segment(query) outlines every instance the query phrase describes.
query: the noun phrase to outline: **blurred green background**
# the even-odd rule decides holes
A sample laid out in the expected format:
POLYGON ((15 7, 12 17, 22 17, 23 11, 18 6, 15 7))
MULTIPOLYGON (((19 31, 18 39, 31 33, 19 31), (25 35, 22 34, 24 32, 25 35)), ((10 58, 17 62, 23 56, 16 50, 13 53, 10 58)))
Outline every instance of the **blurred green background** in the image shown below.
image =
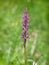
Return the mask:
MULTIPOLYGON (((38 36, 37 43, 34 55, 31 55, 30 50, 31 50, 31 46, 32 46, 34 40, 33 36, 31 37, 28 44, 29 44, 27 49, 27 53, 30 59, 31 57, 35 62, 37 60, 39 65, 49 65, 49 0, 0 0, 0 65, 24 65, 23 61, 23 57, 22 50, 23 49, 22 45, 23 41, 21 37, 22 31, 22 19, 24 11, 24 10, 27 6, 28 10, 28 11, 30 19, 30 26, 29 31, 31 35, 34 31, 37 32, 38 32, 38 36), (37 59, 35 55, 37 54, 35 53, 38 53, 39 52, 43 55, 38 59, 40 60, 38 60, 37 59)), ((28 62, 28 65, 32 65, 32 62, 28 62)))

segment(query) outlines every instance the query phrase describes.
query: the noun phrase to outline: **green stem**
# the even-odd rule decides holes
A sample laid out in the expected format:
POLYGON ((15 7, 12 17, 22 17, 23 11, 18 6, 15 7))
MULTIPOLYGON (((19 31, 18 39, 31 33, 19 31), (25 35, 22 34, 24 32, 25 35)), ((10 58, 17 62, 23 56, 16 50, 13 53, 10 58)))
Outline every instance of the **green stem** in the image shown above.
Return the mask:
POLYGON ((26 39, 24 42, 24 62, 25 60, 24 65, 27 65, 27 58, 26 47, 26 39))
POLYGON ((27 65, 27 59, 26 50, 26 46, 24 49, 24 61, 25 61, 24 65, 27 65))

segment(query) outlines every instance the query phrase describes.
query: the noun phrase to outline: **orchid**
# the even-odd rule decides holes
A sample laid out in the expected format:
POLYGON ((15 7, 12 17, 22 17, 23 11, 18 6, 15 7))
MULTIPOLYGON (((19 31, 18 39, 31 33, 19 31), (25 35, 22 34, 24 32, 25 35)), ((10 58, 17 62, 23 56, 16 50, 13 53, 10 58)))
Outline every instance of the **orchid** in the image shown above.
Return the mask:
POLYGON ((27 44, 25 43, 27 39, 28 37, 29 39, 29 35, 30 36, 28 31, 29 27, 29 17, 27 7, 24 12, 24 15, 22 23, 22 28, 23 32, 22 33, 22 37, 24 40, 24 46, 27 44))
POLYGON ((23 32, 22 33, 22 37, 24 40, 24 45, 23 43, 24 49, 24 57, 25 65, 27 65, 27 57, 26 46, 27 37, 28 39, 29 37, 30 36, 28 31, 29 27, 29 17, 27 7, 24 12, 24 15, 22 23, 22 28, 23 32))

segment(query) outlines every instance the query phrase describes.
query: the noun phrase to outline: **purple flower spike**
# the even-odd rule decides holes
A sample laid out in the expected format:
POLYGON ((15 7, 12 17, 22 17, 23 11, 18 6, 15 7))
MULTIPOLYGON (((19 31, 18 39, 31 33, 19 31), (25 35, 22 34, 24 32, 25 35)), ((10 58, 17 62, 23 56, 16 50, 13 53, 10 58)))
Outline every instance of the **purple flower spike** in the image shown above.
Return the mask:
POLYGON ((25 63, 24 61, 25 65, 27 65, 27 55, 26 46, 27 48, 26 44, 27 38, 30 38, 30 35, 28 31, 29 27, 29 17, 27 7, 24 12, 24 16, 22 20, 23 20, 22 23, 22 28, 23 32, 22 33, 22 37, 24 41, 23 45, 24 49, 24 57, 25 63))
POLYGON ((22 23, 22 28, 23 32, 22 33, 22 37, 24 40, 24 44, 25 46, 25 41, 26 41, 28 37, 29 39, 29 31, 28 33, 29 25, 29 17, 27 7, 24 12, 24 15, 22 23))

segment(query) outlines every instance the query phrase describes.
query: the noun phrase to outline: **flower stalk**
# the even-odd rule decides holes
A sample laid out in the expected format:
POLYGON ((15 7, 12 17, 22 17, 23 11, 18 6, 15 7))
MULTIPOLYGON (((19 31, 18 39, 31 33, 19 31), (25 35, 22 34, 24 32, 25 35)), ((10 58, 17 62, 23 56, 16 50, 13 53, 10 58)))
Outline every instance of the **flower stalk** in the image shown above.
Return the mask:
POLYGON ((27 55, 26 46, 27 38, 29 38, 29 31, 28 33, 29 25, 29 19, 27 7, 24 12, 24 15, 22 23, 22 28, 23 32, 22 33, 22 37, 24 41, 23 45, 24 49, 24 57, 25 65, 27 65, 27 55))

